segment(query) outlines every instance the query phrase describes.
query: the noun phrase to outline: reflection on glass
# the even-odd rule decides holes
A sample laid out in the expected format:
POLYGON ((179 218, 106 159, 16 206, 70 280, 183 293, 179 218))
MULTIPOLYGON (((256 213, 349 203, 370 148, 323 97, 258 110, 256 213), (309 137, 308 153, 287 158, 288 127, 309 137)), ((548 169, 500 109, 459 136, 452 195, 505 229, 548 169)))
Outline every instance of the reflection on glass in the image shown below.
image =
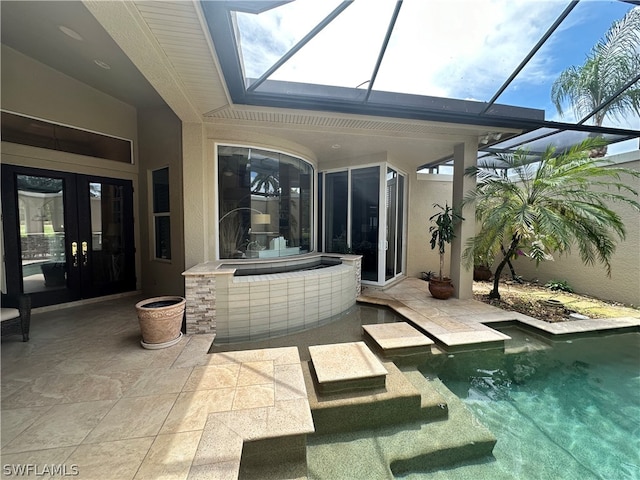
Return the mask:
POLYGON ((166 167, 152 172, 153 190, 153 208, 155 241, 155 248, 154 252, 155 258, 171 260, 171 237, 170 212, 169 168, 166 167))
POLYGON ((21 246, 22 274, 24 293, 31 293, 55 289, 65 288, 67 271, 66 266, 65 245, 64 208, 64 183, 62 179, 24 175, 17 175, 17 185, 21 246))
MULTIPOLYGON (((124 272, 124 233, 123 210, 123 193, 124 187, 105 183, 89 183, 89 190, 91 221, 91 248, 92 282, 96 285, 121 280, 124 272)), ((81 244, 81 260, 83 266, 87 266, 88 259, 81 244)))
POLYGON ((351 243, 354 254, 362 255, 362 280, 378 281, 378 248, 379 218, 380 166, 352 170, 351 179, 351 204, 352 214, 351 243))
POLYGON ((326 231, 325 244, 325 251, 331 253, 349 253, 349 247, 347 235, 347 230, 348 212, 347 208, 348 202, 348 172, 329 173, 325 175, 325 180, 326 184, 325 191, 325 227, 326 231))
POLYGON ((218 150, 219 232, 220 258, 265 258, 286 256, 306 253, 311 250, 312 200, 312 189, 313 167, 305 161, 285 154, 250 148, 221 146, 218 150))

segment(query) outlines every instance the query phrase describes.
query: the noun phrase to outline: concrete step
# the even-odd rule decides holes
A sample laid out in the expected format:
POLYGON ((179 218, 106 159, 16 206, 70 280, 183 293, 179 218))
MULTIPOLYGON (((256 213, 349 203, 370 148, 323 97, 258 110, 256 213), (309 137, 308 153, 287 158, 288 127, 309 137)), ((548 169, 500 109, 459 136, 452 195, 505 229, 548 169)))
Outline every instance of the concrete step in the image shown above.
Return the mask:
POLYGON ((440 421, 429 422, 419 421, 408 424, 389 426, 356 432, 349 432, 309 436, 307 446, 308 478, 314 480, 342 478, 363 478, 392 479, 397 475, 413 472, 426 472, 490 456, 496 441, 494 435, 480 424, 463 403, 437 379, 426 380, 419 371, 403 371, 408 380, 422 392, 434 390, 448 403, 448 417, 440 421))
POLYGON ((312 416, 316 433, 326 433, 354 431, 416 421, 446 419, 447 405, 443 397, 432 389, 424 392, 419 391, 398 368, 393 362, 383 361, 382 364, 387 371, 385 387, 359 392, 337 392, 328 394, 320 392, 311 372, 309 363, 302 362, 303 372, 312 416))

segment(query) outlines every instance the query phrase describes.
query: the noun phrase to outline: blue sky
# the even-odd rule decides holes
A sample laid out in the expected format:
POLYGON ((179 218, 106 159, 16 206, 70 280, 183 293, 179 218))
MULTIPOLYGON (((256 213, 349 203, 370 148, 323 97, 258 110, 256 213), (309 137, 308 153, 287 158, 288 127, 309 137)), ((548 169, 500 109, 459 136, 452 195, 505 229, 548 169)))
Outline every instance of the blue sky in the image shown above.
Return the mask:
MULTIPOLYGON (((569 0, 405 0, 375 85, 378 90, 488 101, 567 5, 569 0)), ((357 0, 333 22, 273 75, 272 79, 354 87, 370 78, 395 2, 391 0, 357 0)), ((548 120, 574 121, 570 108, 561 119, 550 100, 551 85, 563 69, 571 65, 582 65, 593 45, 604 35, 614 20, 622 18, 632 5, 618 1, 582 0, 567 19, 497 102, 544 109, 548 120)), ((242 49, 248 77, 258 77, 337 5, 338 1, 298 0, 258 16, 242 14, 238 16, 242 39, 242 49)), ((607 125, 640 129, 640 122, 636 116, 623 122, 608 121, 607 125)))

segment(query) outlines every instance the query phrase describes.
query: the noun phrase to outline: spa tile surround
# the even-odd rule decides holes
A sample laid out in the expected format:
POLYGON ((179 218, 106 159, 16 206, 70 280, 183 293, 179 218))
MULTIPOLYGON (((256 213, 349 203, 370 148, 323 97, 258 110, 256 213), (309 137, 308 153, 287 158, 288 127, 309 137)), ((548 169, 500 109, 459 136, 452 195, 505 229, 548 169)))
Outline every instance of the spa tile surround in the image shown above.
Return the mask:
MULTIPOLYGON (((338 256, 342 263, 320 269, 238 276, 234 275, 236 269, 227 267, 228 262, 209 262, 195 266, 184 273, 187 304, 187 334, 215 333, 217 337, 234 341, 251 341, 299 331, 317 326, 354 306, 361 291, 360 266, 362 257, 354 255, 338 256)), ((276 271, 285 267, 304 268, 305 264, 316 262, 320 255, 312 255, 296 259, 281 259, 277 261, 247 263, 247 268, 259 268, 262 272, 271 264, 276 271)))

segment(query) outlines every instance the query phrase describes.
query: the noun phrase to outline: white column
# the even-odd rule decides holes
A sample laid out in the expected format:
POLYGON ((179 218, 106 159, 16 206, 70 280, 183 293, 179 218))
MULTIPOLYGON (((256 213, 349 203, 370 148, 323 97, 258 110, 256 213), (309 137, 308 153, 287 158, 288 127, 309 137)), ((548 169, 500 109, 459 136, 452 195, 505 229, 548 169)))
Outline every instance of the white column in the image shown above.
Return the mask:
MULTIPOLYGON (((451 278, 455 288, 454 297, 462 299, 468 299, 473 298, 473 265, 466 269, 463 263, 462 254, 469 238, 475 236, 475 206, 469 205, 461 212, 465 220, 456 226, 456 236, 451 245, 451 257, 450 264, 451 278)), ((467 192, 475 188, 476 178, 463 175, 468 167, 475 166, 477 162, 477 141, 476 137, 471 137, 463 143, 454 146, 454 166, 452 203, 455 208, 459 208, 463 198, 467 192)))

